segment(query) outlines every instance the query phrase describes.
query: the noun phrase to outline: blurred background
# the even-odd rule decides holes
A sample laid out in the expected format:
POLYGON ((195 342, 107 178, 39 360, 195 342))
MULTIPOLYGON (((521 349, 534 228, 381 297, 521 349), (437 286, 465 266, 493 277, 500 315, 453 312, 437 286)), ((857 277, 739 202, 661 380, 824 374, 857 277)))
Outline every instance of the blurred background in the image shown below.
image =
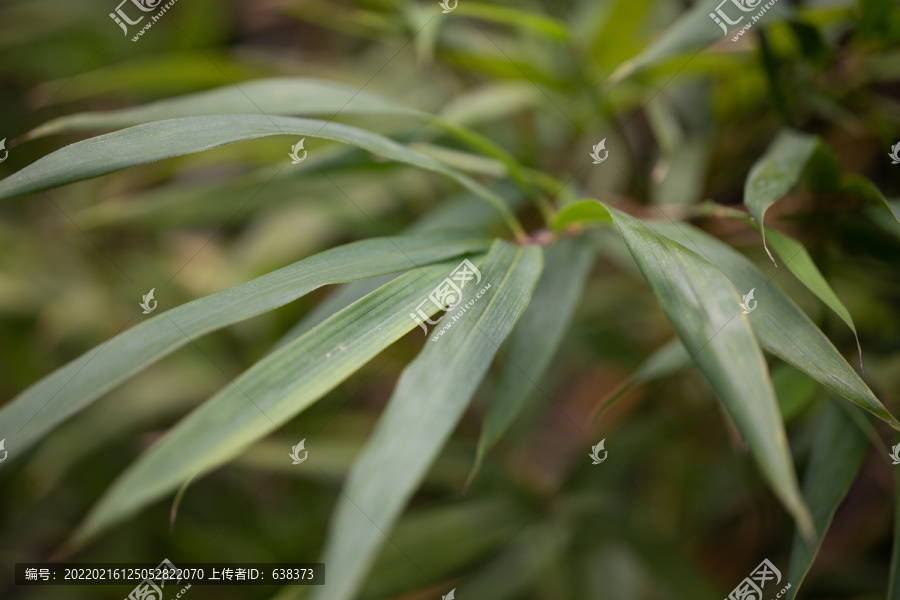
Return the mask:
MULTIPOLYGON (((783 126, 818 134, 833 148, 842 171, 865 174, 890 198, 900 197, 900 170, 886 155, 900 139, 900 14, 894 1, 785 1, 736 43, 725 37, 705 51, 663 55, 611 85, 609 77, 690 7, 679 0, 585 0, 467 3, 445 16, 436 1, 180 0, 135 43, 110 18, 116 0, 0 1, 0 130, 10 156, 0 166, 3 178, 80 137, 58 135, 20 142, 15 139, 56 116, 128 106, 269 77, 318 77, 378 93, 479 131, 529 166, 566 183, 556 201, 585 194, 645 216, 660 208, 673 218, 684 217, 743 251, 797 301, 853 365, 857 363, 853 332, 787 272, 773 270, 753 229, 719 216, 720 206, 739 206, 747 171, 783 126), (583 169, 591 147, 603 137, 617 168, 583 169)), ((597 233, 598 258, 578 311, 538 395, 464 490, 495 376, 491 375, 396 528, 360 598, 436 598, 466 580, 482 599, 721 599, 765 557, 786 572, 794 526, 764 484, 704 378, 692 367, 633 388, 589 428, 588 416, 674 333, 618 237, 597 233), (586 453, 602 438, 616 469, 591 465, 586 453)), ((278 136, 171 159, 0 204, 0 403, 142 318, 138 302, 153 287, 161 311, 224 289, 344 242, 432 227, 435 220, 507 236, 494 213, 447 179, 323 140, 307 139, 308 161, 284 170, 294 138, 278 136)), ((189 486, 170 531, 171 498, 166 498, 68 559, 86 562, 308 562, 318 560, 339 485, 386 403, 400 372, 423 345, 418 328, 286 426, 224 467, 189 486), (310 460, 294 469, 283 469, 286 450, 305 438, 310 460)), ((171 425, 265 355, 296 325, 307 327, 334 289, 321 289, 283 308, 204 337, 137 375, 0 469, 0 597, 34 600, 124 598, 131 586, 15 588, 11 565, 51 559, 113 479, 171 425)), ((800 238, 857 322, 869 386, 895 415, 900 404, 900 226, 884 209, 803 185, 769 212, 766 223, 800 238)), ((886 427, 862 423, 873 440, 859 476, 840 507, 801 598, 884 599, 892 545, 893 471, 885 452, 893 441, 886 427)), ((515 207, 529 231, 542 227, 540 213, 523 199, 496 162, 472 157, 440 132, 407 118, 336 115, 334 120, 361 125, 428 152, 437 144, 515 207)), ((833 400, 805 375, 773 359, 770 363, 800 476, 824 410, 833 400)), ((189 599, 301 598, 308 590, 271 587, 193 587, 189 599)))

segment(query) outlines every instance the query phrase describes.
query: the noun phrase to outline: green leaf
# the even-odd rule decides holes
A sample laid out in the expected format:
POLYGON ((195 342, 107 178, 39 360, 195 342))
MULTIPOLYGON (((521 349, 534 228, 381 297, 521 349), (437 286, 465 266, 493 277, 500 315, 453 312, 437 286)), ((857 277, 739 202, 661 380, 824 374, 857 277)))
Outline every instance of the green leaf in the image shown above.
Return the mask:
POLYGON ((723 37, 722 29, 709 17, 721 0, 701 0, 683 14, 646 48, 636 56, 621 64, 610 77, 606 85, 611 86, 642 69, 665 60, 694 51, 698 52, 723 37))
POLYGON ((464 90, 457 94, 441 110, 438 116, 446 122, 461 126, 492 122, 501 119, 509 118, 513 114, 528 108, 540 107, 542 101, 547 101, 539 89, 528 81, 487 81, 472 90, 464 90))
POLYGON ((136 126, 75 143, 58 150, 0 181, 0 198, 35 192, 107 174, 131 167, 181 155, 193 153, 241 141, 276 135, 299 135, 334 140, 353 145, 384 157, 448 176, 496 208, 516 235, 522 236, 522 229, 501 198, 477 182, 437 161, 381 135, 351 126, 319 120, 289 117, 243 114, 188 117, 165 120, 136 126))
POLYGON ((798 183, 807 164, 821 144, 817 137, 788 130, 780 133, 764 154, 752 167, 745 184, 744 195, 744 203, 755 220, 761 233, 765 249, 774 264, 774 259, 768 249, 764 225, 764 215, 768 208, 798 183))
POLYGON ((557 212, 553 225, 553 229, 558 232, 570 225, 575 224, 585 225, 592 224, 612 224, 612 220, 609 215, 608 211, 601 206, 595 199, 588 199, 586 200, 579 200, 568 204, 557 212))
POLYGON ((771 369, 771 376, 784 423, 788 423, 805 408, 810 404, 819 388, 818 383, 806 374, 787 363, 781 362, 771 369))
POLYGON ((814 561, 837 509, 860 470, 867 448, 867 437, 848 414, 847 410, 858 410, 854 407, 843 406, 830 402, 818 428, 809 463, 804 479, 803 492, 812 512, 816 535, 813 540, 796 532, 793 542, 788 580, 792 585, 785 596, 786 600, 793 600, 814 561))
POLYGON ((759 306, 749 315, 753 330, 763 348, 804 372, 822 384, 900 430, 900 424, 883 405, 828 339, 800 309, 748 259, 726 244, 685 223, 656 225, 657 229, 677 242, 702 254, 728 276, 742 295, 753 289, 759 306))
POLYGON ((514 8, 476 2, 465 2, 459 4, 455 10, 450 14, 457 17, 471 17, 510 26, 519 29, 526 29, 539 33, 555 40, 564 41, 568 40, 568 33, 565 24, 551 17, 514 8))
POLYGON ((896 201, 890 201, 884 196, 879 188, 870 180, 863 176, 856 174, 849 174, 843 178, 840 189, 841 193, 852 196, 859 197, 868 202, 887 209, 891 216, 898 222, 900 222, 900 202, 896 201))
POLYGON ((49 135, 84 131, 113 130, 168 119, 209 115, 242 114, 316 116, 331 116, 339 112, 343 115, 389 115, 422 116, 421 112, 379 95, 348 85, 322 80, 302 78, 273 78, 235 84, 212 90, 154 102, 136 107, 107 111, 87 112, 56 118, 34 129, 23 137, 23 141, 49 135))
POLYGON ((539 390, 539 383, 557 350, 580 299, 593 262, 594 251, 586 240, 564 239, 545 250, 545 267, 528 308, 511 336, 504 354, 502 370, 483 427, 470 480, 474 476, 485 456, 523 409, 528 400, 539 390))
POLYGON ((801 243, 789 237, 774 230, 769 230, 769 242, 774 250, 782 259, 784 264, 807 288, 836 313, 852 329, 858 348, 860 365, 862 369, 862 359, 861 348, 855 325, 849 312, 834 292, 819 270, 806 250, 801 243))
MULTIPOLYGON (((180 422, 159 442, 150 448, 116 480, 93 509, 71 544, 77 547, 101 531, 126 518, 153 501, 176 489, 188 479, 198 477, 227 462, 248 446, 282 425, 331 390, 387 347, 417 325, 410 317, 437 282, 453 269, 454 263, 441 263, 416 269, 392 281, 331 317, 305 334, 262 359, 180 422)), ((437 312, 437 306, 429 302, 425 311, 437 312)), ((285 462, 290 451, 285 447, 285 462)))
POLYGON ((459 313, 451 311, 435 329, 452 325, 442 336, 432 335, 421 353, 404 371, 389 402, 365 448, 351 470, 331 522, 324 559, 330 570, 341 575, 315 591, 314 600, 347 600, 354 597, 386 536, 428 468, 458 423, 499 348, 526 308, 542 268, 542 255, 539 246, 516 247, 497 240, 482 265, 482 281, 476 285, 469 285, 463 292, 463 307, 475 299, 475 294, 488 285, 492 287, 455 322, 450 320, 459 313))
POLYGON ((345 115, 392 115, 410 117, 425 121, 456 138, 474 150, 484 153, 504 163, 515 180, 528 189, 527 177, 513 156, 491 140, 460 125, 408 106, 403 105, 392 99, 347 85, 324 80, 301 78, 272 78, 232 85, 213 90, 155 102, 141 106, 116 110, 81 113, 55 119, 29 132, 23 139, 27 140, 46 135, 79 131, 108 130, 134 126, 170 119, 201 116, 253 114, 291 116, 332 116, 338 113, 345 115))
POLYGON ((471 234, 445 232, 423 235, 365 240, 329 250, 240 285, 193 301, 150 318, 100 345, 34 384, 0 410, 0 428, 9 445, 21 451, 51 429, 136 372, 200 336, 284 305, 322 286, 407 270, 429 263, 485 249, 488 241, 471 234))
POLYGON ((740 298, 730 280, 709 261, 622 212, 610 208, 609 212, 663 310, 694 361, 710 382, 747 444, 769 485, 804 532, 812 532, 812 525, 808 509, 801 497, 783 425, 765 360, 747 318, 739 308, 740 298))
MULTIPOLYGON (((499 225, 499 218, 495 211, 476 198, 468 196, 459 201, 444 203, 430 212, 404 231, 405 235, 418 235, 450 229, 462 229, 475 232, 485 231, 499 225)), ((389 281, 392 276, 383 276, 353 282, 340 286, 325 299, 314 307, 284 335, 277 343, 279 347, 315 326, 329 316, 335 313, 389 281)), ((514 190, 509 185, 502 196, 512 210, 519 208, 523 202, 521 195, 516 195, 514 190)))

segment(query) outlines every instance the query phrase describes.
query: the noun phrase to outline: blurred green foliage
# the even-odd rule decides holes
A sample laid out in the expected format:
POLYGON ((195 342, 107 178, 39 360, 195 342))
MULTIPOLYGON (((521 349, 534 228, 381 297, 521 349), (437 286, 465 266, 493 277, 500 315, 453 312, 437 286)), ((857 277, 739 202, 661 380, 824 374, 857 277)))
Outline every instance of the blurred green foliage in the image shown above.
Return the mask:
MULTIPOLYGON (((489 4, 460 0, 454 12, 442 15, 436 2, 287 0, 276 2, 181 0, 135 44, 109 19, 114 0, 31 0, 0 3, 0 135, 10 153, 0 170, 4 178, 87 134, 70 132, 19 142, 15 139, 58 116, 128 107, 270 77, 318 77, 384 96, 477 132, 510 154, 539 191, 524 192, 498 156, 485 156, 433 122, 396 115, 322 115, 391 137, 466 172, 506 200, 530 234, 549 226, 546 207, 589 196, 646 219, 684 220, 737 248, 807 313, 852 365, 858 361, 854 331, 790 270, 769 262, 759 234, 737 217, 750 170, 784 127, 816 135, 822 144, 800 182, 766 212, 766 226, 798 239, 856 326, 868 385, 893 414, 900 408, 900 170, 887 155, 900 138, 900 9, 891 0, 782 0, 734 44, 707 15, 716 3, 667 0, 585 0, 489 4), (605 137, 610 161, 590 166, 588 150, 605 137)), ((785 575, 807 560, 794 542, 794 524, 767 486, 708 382, 693 365, 665 366, 603 404, 674 332, 618 234, 602 228, 590 234, 597 260, 540 387, 467 485, 490 401, 513 383, 495 364, 371 569, 359 598, 436 598, 459 586, 459 599, 722 598, 765 557, 785 575), (602 438, 610 460, 594 467, 585 455, 602 438)), ((493 236, 510 236, 498 214, 450 179, 323 139, 307 140, 308 160, 297 168, 284 168, 294 137, 275 136, 215 148, 0 202, 0 399, 12 399, 39 379, 143 319, 137 303, 153 287, 162 311, 222 290, 341 244, 452 224, 493 236)), ((342 484, 404 370, 423 345, 416 328, 282 428, 188 488, 169 532, 171 497, 156 502, 68 558, 79 561, 311 561, 319 559, 342 484), (311 460, 304 468, 285 469, 287 449, 305 437, 311 460)), ((11 564, 51 559, 118 475, 175 423, 285 341, 345 304, 333 299, 343 291, 321 288, 292 303, 198 339, 134 376, 0 469, 0 598, 123 598, 126 587, 15 588, 11 564)), ((888 448, 893 432, 771 354, 768 362, 794 460, 818 529, 835 514, 798 598, 900 599, 900 584, 889 584, 895 492, 888 448)), ((189 598, 295 598, 313 590, 270 587, 191 588, 189 598)))

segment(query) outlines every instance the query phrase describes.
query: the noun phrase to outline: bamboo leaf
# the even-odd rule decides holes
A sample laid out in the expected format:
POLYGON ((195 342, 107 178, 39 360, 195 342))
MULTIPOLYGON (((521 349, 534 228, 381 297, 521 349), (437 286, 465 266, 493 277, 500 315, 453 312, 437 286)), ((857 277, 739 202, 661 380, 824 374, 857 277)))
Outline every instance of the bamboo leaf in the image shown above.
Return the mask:
MULTIPOLYGON (((416 269, 392 281, 326 320, 308 332, 259 361, 234 381, 181 421, 159 442, 148 450, 113 483, 93 509, 71 543, 75 548, 105 529, 176 489, 186 480, 198 477, 227 462, 248 446, 282 425, 331 390, 384 349, 417 325, 410 316, 439 280, 452 270, 453 263, 441 263, 416 269)), ((430 302, 426 307, 433 315, 437 306, 430 302)))
POLYGON ((568 33, 565 24, 551 17, 537 13, 524 11, 519 9, 477 2, 465 2, 457 6, 452 15, 462 17, 472 17, 517 28, 530 30, 556 40, 563 41, 568 40, 568 33))
POLYGON ((100 345, 34 384, 0 410, 0 430, 11 446, 21 450, 133 374, 200 336, 286 304, 321 286, 413 269, 419 266, 466 253, 484 250, 488 244, 485 239, 466 233, 436 232, 425 235, 365 240, 329 250, 240 285, 193 301, 150 318, 100 345))
POLYGON ((771 368, 771 376, 784 423, 788 423, 807 407, 814 398, 819 388, 818 383, 806 374, 787 363, 781 362, 771 368))
POLYGON ((606 85, 611 86, 639 71, 647 67, 665 60, 694 51, 699 51, 722 38, 723 32, 710 17, 721 0, 701 0, 679 17, 658 37, 645 49, 637 55, 619 66, 609 79, 606 85))
POLYGON ((898 222, 900 222, 900 204, 897 200, 889 201, 872 181, 858 174, 850 174, 845 176, 841 182, 840 189, 841 193, 860 198, 870 203, 885 208, 892 217, 898 222))
POLYGON ((544 254, 545 267, 536 287, 531 302, 511 336, 503 357, 503 365, 478 444, 475 462, 470 479, 476 474, 485 456, 539 389, 538 385, 557 350, 580 299, 593 262, 594 251, 585 240, 565 239, 548 248, 544 254))
POLYGON ((568 226, 575 224, 585 225, 592 224, 612 224, 612 221, 607 211, 593 199, 579 200, 566 205, 557 213, 553 224, 554 231, 561 231, 568 226))
MULTIPOLYGON (((419 220, 402 233, 409 235, 418 235, 450 229, 464 229, 468 231, 479 232, 493 228, 499 224, 498 214, 484 203, 468 195, 463 200, 443 204, 419 220)), ((325 299, 314 307, 279 340, 278 347, 297 337, 330 316, 389 281, 393 276, 382 276, 353 282, 339 286, 325 299)), ((511 209, 519 208, 523 202, 523 198, 511 189, 503 197, 511 209)))
POLYGON ((431 336, 424 349, 402 374, 389 403, 348 478, 332 519, 326 544, 324 562, 340 576, 314 592, 314 600, 347 600, 354 597, 385 538, 428 468, 458 423, 497 351, 526 308, 542 267, 541 249, 535 246, 515 247, 497 240, 482 265, 483 281, 463 289, 463 306, 467 306, 486 284, 492 287, 462 315, 443 336, 431 336))
POLYGON ((792 585, 785 596, 786 600, 791 600, 795 597, 816 557, 837 509, 860 470, 867 447, 866 436, 847 414, 847 410, 858 410, 853 407, 843 407, 831 402, 821 420, 813 446, 809 464, 804 478, 803 491, 812 513, 816 534, 815 539, 809 539, 798 532, 794 535, 788 579, 792 585))
POLYGON ((768 249, 764 224, 764 215, 768 208, 798 183, 807 164, 821 144, 817 137, 788 130, 780 133, 765 153, 752 167, 745 184, 744 195, 744 203, 755 220, 761 233, 765 249, 774 264, 774 259, 768 249))
POLYGON ((58 150, 0 181, 0 199, 44 190, 74 182, 97 177, 131 167, 181 155, 193 153, 241 141, 276 135, 300 135, 338 141, 356 146, 378 155, 447 176, 492 205, 503 216, 514 233, 522 235, 521 227, 509 211, 502 199, 479 183, 436 160, 415 151, 381 135, 358 128, 333 122, 293 117, 236 114, 178 118, 143 124, 75 143, 58 150))
POLYGON ((783 263, 807 288, 836 313, 849 326, 853 333, 858 347, 860 365, 862 369, 862 360, 861 347, 855 325, 849 312, 834 292, 819 270, 806 250, 801 243, 789 237, 774 230, 770 230, 768 235, 771 246, 782 259, 783 263))
POLYGON ((112 130, 168 119, 209 115, 242 114, 315 116, 331 116, 338 112, 344 115, 388 115, 421 116, 421 112, 390 99, 352 86, 324 80, 301 78, 272 78, 234 84, 208 91, 153 102, 140 106, 115 110, 80 113, 57 118, 39 126, 23 136, 23 141, 49 135, 85 131, 112 130))
POLYGON ((171 119, 202 116, 253 114, 260 116, 274 115, 307 117, 311 116, 358 115, 392 115, 409 117, 424 121, 449 134, 474 150, 499 160, 508 168, 512 177, 527 189, 528 177, 513 156, 491 140, 461 125, 400 103, 393 99, 335 82, 306 78, 274 78, 248 82, 118 110, 81 113, 52 120, 22 137, 26 140, 46 135, 84 131, 112 130, 171 119))
POLYGON ((754 332, 763 348, 808 374, 814 379, 900 430, 900 424, 883 405, 828 339, 798 307, 750 261, 731 247, 687 224, 660 224, 656 228, 677 242, 702 254, 719 267, 743 294, 755 289, 758 307, 750 319, 754 332))
POLYGON ((740 298, 730 280, 708 260, 618 210, 609 209, 610 214, 665 313, 696 364, 708 379, 741 433, 769 485, 804 533, 812 533, 812 524, 808 509, 801 497, 781 417, 765 361, 747 318, 739 309, 740 298))

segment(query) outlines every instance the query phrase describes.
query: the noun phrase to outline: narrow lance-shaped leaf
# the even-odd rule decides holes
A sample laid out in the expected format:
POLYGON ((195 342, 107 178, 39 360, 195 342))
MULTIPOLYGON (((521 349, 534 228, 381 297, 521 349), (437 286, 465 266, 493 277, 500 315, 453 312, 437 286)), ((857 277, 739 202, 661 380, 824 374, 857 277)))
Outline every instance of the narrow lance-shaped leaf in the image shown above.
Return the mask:
POLYGON ((286 304, 321 286, 361 279, 377 275, 404 271, 432 262, 486 249, 488 241, 468 233, 438 232, 425 235, 365 240, 329 250, 240 285, 193 301, 157 315, 114 337, 34 384, 0 410, 0 434, 10 445, 20 452, 51 429, 136 372, 200 336, 286 304))
POLYGON ((513 8, 478 2, 464 2, 457 6, 452 15, 458 17, 467 17, 485 20, 514 27, 523 30, 527 29, 544 35, 555 40, 564 41, 568 38, 568 31, 563 23, 549 16, 513 8))
POLYGON ((803 493, 810 507, 817 536, 811 540, 797 532, 794 537, 788 579, 791 585, 785 596, 786 600, 791 600, 795 597, 817 554, 837 509, 860 470, 867 447, 866 436, 846 412, 859 410, 849 405, 841 406, 832 401, 825 412, 813 443, 812 452, 803 483, 803 493))
POLYGON ((851 174, 845 176, 841 182, 840 189, 841 193, 861 198, 871 204, 887 209, 887 213, 900 223, 900 201, 896 200, 888 200, 877 186, 870 180, 858 174, 851 174))
POLYGON ((741 433, 769 485, 804 532, 812 533, 811 517, 800 493, 783 425, 765 361, 747 318, 740 311, 740 298, 730 280, 710 262, 693 251, 670 240, 639 221, 615 209, 609 209, 610 214, 669 320, 697 365, 708 379, 741 433))
POLYGON ((406 105, 387 97, 350 86, 330 81, 307 78, 274 78, 234 84, 212 90, 157 101, 140 106, 109 111, 86 112, 57 118, 33 130, 24 136, 25 140, 51 134, 118 129, 171 119, 200 116, 252 114, 307 117, 311 116, 358 115, 396 115, 424 121, 447 133, 472 149, 501 161, 509 170, 511 176, 525 189, 530 189, 531 184, 527 175, 512 155, 490 139, 458 124, 406 105))
POLYGON ((0 181, 0 198, 35 192, 111 173, 131 167, 181 155, 198 152, 241 141, 276 135, 299 135, 334 140, 353 145, 384 157, 448 176, 493 206, 505 219, 512 231, 523 236, 520 226, 501 198, 477 182, 438 161, 413 150, 384 136, 355 127, 321 120, 277 116, 232 114, 178 118, 143 124, 75 143, 58 150, 0 181))
POLYGON ((855 337, 859 355, 860 366, 862 369, 862 357, 861 348, 857 332, 852 317, 819 270, 806 250, 801 243, 789 237, 771 229, 768 233, 768 240, 774 250, 782 259, 784 264, 807 288, 836 313, 850 327, 855 337))
MULTIPOLYGON (((417 325, 410 315, 440 280, 453 269, 455 261, 416 269, 392 281, 326 320, 305 334, 264 358, 177 424, 161 441, 152 447, 119 477, 96 505, 73 541, 76 546, 177 488, 190 478, 200 476, 229 461, 249 445, 276 429, 331 390, 384 349, 417 325)), ((426 303, 423 310, 437 312, 433 303, 426 303)))
POLYGON ((666 27, 665 31, 646 48, 637 55, 619 66, 609 79, 606 85, 611 86, 641 69, 673 57, 694 51, 698 51, 727 35, 710 16, 722 0, 701 0, 666 27))
POLYGON ((558 211, 553 222, 553 229, 558 232, 573 224, 581 225, 600 224, 612 224, 612 221, 607 210, 594 199, 588 199, 584 200, 579 200, 568 204, 558 211))
POLYGON ((789 130, 785 130, 779 134, 764 154, 752 167, 745 184, 744 202, 759 227, 765 249, 773 263, 775 262, 766 244, 766 235, 764 227, 764 215, 768 208, 798 183, 809 160, 820 145, 818 138, 789 130))
POLYGON ((713 237, 687 224, 659 223, 655 228, 677 242, 702 254, 728 276, 742 295, 754 291, 756 307, 749 317, 755 334, 763 348, 796 367, 829 388, 900 430, 900 424, 882 404, 856 372, 803 311, 799 308, 749 260, 734 249, 713 237))
POLYGON ((324 561, 332 572, 341 574, 314 592, 313 600, 348 600, 354 597, 365 575, 406 503, 459 421, 499 348, 526 308, 542 267, 542 255, 539 246, 515 247, 498 240, 481 266, 482 282, 464 288, 461 306, 469 307, 460 317, 459 310, 451 310, 435 328, 451 327, 441 336, 432 335, 421 353, 403 372, 393 394, 372 435, 351 470, 332 519, 326 544, 324 561))
MULTIPOLYGON (((429 232, 460 229, 476 232, 486 231, 499 225, 499 215, 488 206, 467 194, 463 200, 443 204, 408 227, 402 233, 408 235, 419 235, 429 232)), ((322 321, 390 280, 389 275, 353 282, 340 286, 299 321, 276 343, 278 347, 297 337, 322 321)), ((504 199, 512 209, 518 208, 523 200, 508 183, 503 189, 507 189, 509 193, 503 193, 504 199)))
POLYGON ((594 251, 586 240, 565 239, 546 249, 544 269, 528 308, 511 336, 502 359, 503 363, 479 441, 472 477, 476 473, 484 457, 523 409, 529 399, 540 393, 539 383, 557 350, 580 298, 593 261, 594 251))
POLYGON ((789 363, 783 362, 772 366, 771 376, 784 423, 788 424, 814 400, 820 388, 819 383, 789 363))
MULTIPOLYGON (((499 215, 484 203, 468 195, 463 200, 443 204, 404 230, 403 235, 419 235, 429 232, 437 232, 449 229, 463 229, 475 232, 485 231, 499 225, 499 215)), ((383 276, 353 282, 340 286, 325 299, 314 307, 277 342, 276 346, 279 347, 301 335, 322 321, 390 280, 391 276, 383 276)), ((507 184, 508 194, 503 194, 505 200, 513 210, 522 204, 522 198, 507 184)))
POLYGON ((313 116, 331 116, 339 112, 344 115, 386 115, 421 116, 421 112, 380 95, 352 86, 330 81, 305 78, 272 78, 234 84, 212 90, 156 101, 140 106, 107 111, 87 112, 56 118, 34 129, 24 136, 22 141, 48 135, 84 131, 111 130, 174 118, 208 115, 245 114, 313 116))

